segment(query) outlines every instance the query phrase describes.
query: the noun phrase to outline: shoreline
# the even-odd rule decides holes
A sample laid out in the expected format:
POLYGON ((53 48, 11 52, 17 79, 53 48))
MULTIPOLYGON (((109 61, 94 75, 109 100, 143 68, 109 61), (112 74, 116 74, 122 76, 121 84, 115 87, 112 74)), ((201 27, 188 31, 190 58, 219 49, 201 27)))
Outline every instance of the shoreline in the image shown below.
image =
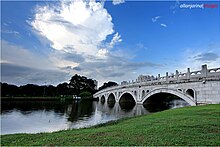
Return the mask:
POLYGON ((1 97, 0 100, 3 101, 18 101, 22 100, 23 102, 23 100, 32 101, 58 101, 62 100, 73 101, 84 100, 97 101, 97 99, 95 98, 90 98, 76 99, 65 97, 1 97))
POLYGON ((219 118, 220 110, 220 104, 212 104, 210 105, 194 106, 190 106, 182 108, 172 109, 159 112, 148 115, 144 115, 135 117, 122 119, 101 124, 87 128, 65 130, 49 133, 25 134, 26 133, 19 134, 15 134, 1 135, 2 141, 1 145, 6 146, 16 145, 23 146, 27 145, 32 146, 36 145, 39 146, 68 146, 72 145, 77 146, 82 145, 89 146, 93 145, 98 146, 106 145, 121 146, 151 145, 156 146, 173 146, 186 145, 195 146, 199 145, 208 146, 220 146, 220 139, 219 141, 220 133, 218 130, 220 130, 220 116, 219 118))

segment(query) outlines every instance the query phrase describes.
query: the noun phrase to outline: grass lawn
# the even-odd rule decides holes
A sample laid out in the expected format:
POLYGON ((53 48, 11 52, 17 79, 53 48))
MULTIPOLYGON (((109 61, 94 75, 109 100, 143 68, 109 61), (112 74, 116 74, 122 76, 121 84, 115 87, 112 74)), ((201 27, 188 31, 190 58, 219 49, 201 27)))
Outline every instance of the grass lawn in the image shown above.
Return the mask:
POLYGON ((196 146, 199 145, 220 146, 220 103, 215 105, 209 105, 189 107, 182 108, 169 110, 148 115, 141 116, 117 121, 102 125, 90 128, 74 130, 68 130, 50 133, 26 134, 2 135, 1 138, 1 145, 4 146, 18 145, 21 146, 27 145, 34 146, 32 145, 47 146, 80 145, 85 145, 89 146, 94 145, 98 146, 103 145, 125 146, 130 145, 147 145, 166 146, 170 145, 174 146, 179 145, 192 145, 196 146))

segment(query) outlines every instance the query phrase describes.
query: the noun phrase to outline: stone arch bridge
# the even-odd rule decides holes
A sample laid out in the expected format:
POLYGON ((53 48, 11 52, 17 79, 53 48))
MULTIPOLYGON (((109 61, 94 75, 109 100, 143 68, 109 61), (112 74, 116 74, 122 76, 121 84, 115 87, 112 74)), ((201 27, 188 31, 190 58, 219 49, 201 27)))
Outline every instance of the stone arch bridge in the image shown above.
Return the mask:
POLYGON ((189 67, 186 73, 179 73, 177 69, 175 74, 169 76, 167 71, 166 76, 162 77, 158 74, 157 78, 146 79, 138 80, 130 82, 122 82, 121 85, 110 87, 102 90, 94 94, 93 97, 98 98, 101 102, 112 101, 119 102, 129 97, 138 104, 143 104, 147 99, 156 94, 162 94, 166 93, 174 95, 184 100, 191 105, 204 104, 213 104, 220 103, 220 68, 207 69, 207 65, 203 65, 201 70, 191 72, 189 67))

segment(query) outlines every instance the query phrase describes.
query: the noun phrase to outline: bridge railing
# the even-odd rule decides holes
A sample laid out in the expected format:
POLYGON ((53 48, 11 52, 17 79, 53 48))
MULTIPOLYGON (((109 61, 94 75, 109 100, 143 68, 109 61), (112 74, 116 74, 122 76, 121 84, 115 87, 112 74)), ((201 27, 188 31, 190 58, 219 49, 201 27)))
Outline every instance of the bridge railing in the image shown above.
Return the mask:
MULTIPOLYGON (((189 81, 190 80, 194 80, 204 78, 204 79, 210 77, 220 76, 220 68, 207 69, 207 65, 202 65, 202 69, 201 70, 193 71, 191 73, 190 68, 188 68, 186 73, 180 73, 177 69, 175 74, 168 75, 168 72, 166 72, 166 75, 161 77, 160 74, 155 78, 148 80, 137 81, 136 83, 158 83, 168 82, 166 83, 173 82, 180 82, 185 80, 185 82, 189 81)), ((125 85, 134 84, 133 82, 125 82, 121 85, 125 85)))

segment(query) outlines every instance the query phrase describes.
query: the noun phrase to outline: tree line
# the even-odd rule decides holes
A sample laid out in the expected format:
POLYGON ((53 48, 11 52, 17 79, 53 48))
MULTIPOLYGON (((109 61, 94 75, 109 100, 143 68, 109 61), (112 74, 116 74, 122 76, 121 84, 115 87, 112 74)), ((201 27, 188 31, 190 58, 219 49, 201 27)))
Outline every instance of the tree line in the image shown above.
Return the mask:
POLYGON ((56 97, 72 95, 78 95, 76 96, 83 95, 90 96, 96 92, 105 88, 108 87, 113 86, 118 84, 114 82, 112 82, 104 83, 97 91, 97 84, 95 80, 89 79, 86 77, 75 74, 69 81, 69 83, 66 82, 58 84, 57 86, 49 85, 41 85, 41 86, 34 84, 28 84, 20 86, 4 83, 0 83, 1 89, 1 97, 56 97))

